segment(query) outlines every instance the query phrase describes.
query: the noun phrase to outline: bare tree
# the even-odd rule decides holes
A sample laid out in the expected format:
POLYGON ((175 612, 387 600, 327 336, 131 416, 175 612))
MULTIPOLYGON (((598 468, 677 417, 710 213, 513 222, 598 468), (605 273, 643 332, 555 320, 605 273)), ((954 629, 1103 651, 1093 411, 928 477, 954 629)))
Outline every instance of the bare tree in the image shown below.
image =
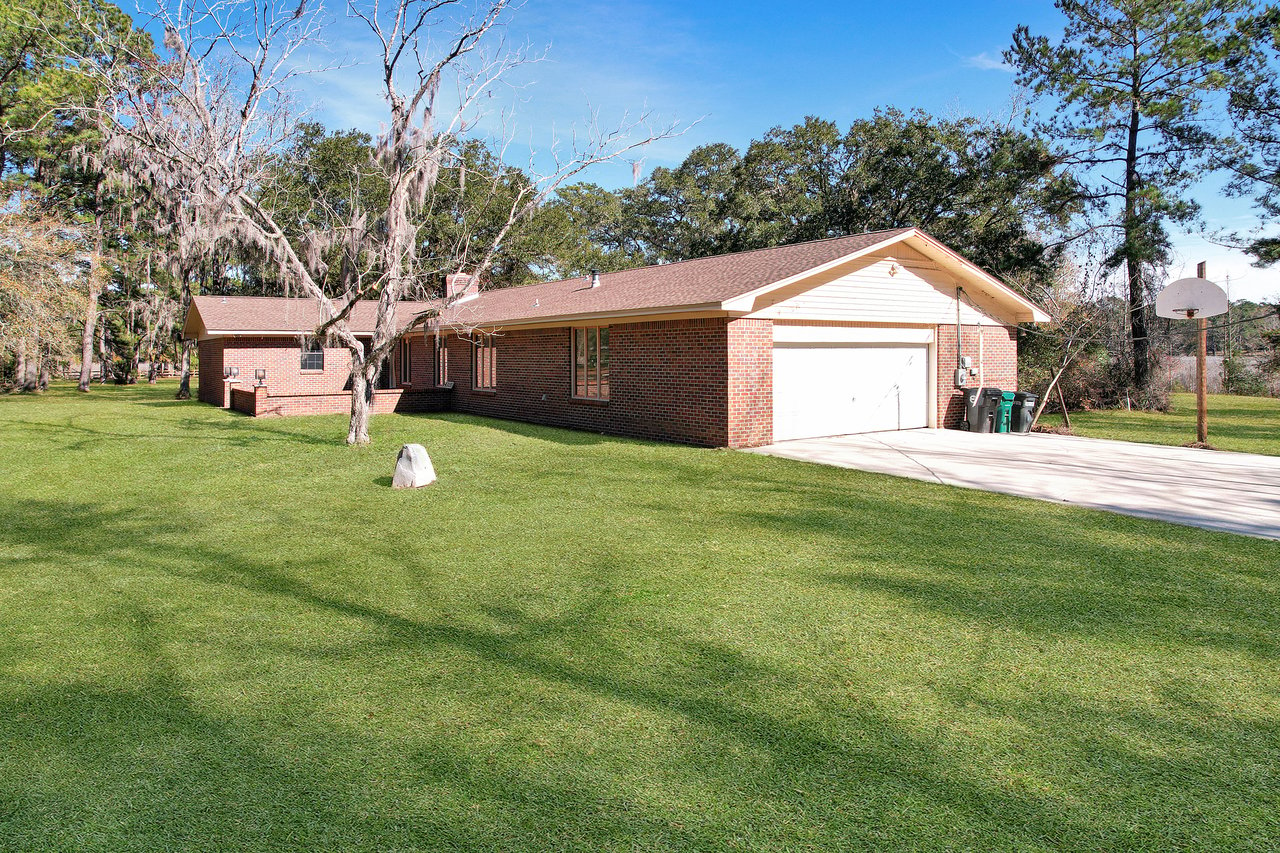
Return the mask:
MULTIPOLYGON (((442 169, 467 169, 458 145, 478 125, 480 112, 513 68, 537 58, 505 44, 498 29, 511 4, 506 0, 350 0, 347 16, 364 24, 379 49, 382 93, 389 114, 372 159, 390 189, 379 210, 352 203, 345 220, 299 233, 295 223, 280 221, 262 198, 271 167, 287 143, 295 117, 289 86, 299 74, 321 71, 304 63, 301 50, 321 38, 325 18, 319 6, 277 0, 161 2, 153 22, 164 30, 164 58, 155 63, 122 47, 101 53, 129 60, 93 70, 112 81, 113 97, 96 111, 106 141, 99 162, 138 185, 148 185, 170 210, 198 211, 199 216, 176 217, 179 243, 191 249, 235 245, 256 253, 294 294, 319 301, 321 322, 315 334, 350 351, 352 363, 349 444, 367 443, 373 384, 384 360, 407 329, 439 316, 446 304, 410 318, 398 316, 404 300, 424 296, 445 272, 485 270, 510 234, 563 184, 593 165, 677 132, 674 125, 653 128, 651 112, 625 118, 612 130, 601 130, 593 118, 584 134, 552 144, 547 157, 554 165, 510 195, 501 226, 482 235, 464 227, 449 245, 422 245, 422 213, 432 210, 442 169), (359 337, 347 322, 356 302, 367 298, 378 303, 372 336, 359 337)), ((505 175, 459 174, 459 180, 504 181, 505 175)), ((451 211, 465 225, 469 210, 451 211)))
POLYGON ((33 391, 47 387, 51 361, 66 363, 73 350, 71 328, 82 313, 84 300, 88 292, 100 288, 103 266, 93 252, 91 239, 78 228, 37 212, 22 210, 0 214, 0 353, 7 351, 14 353, 16 372, 14 386, 16 390, 33 391))

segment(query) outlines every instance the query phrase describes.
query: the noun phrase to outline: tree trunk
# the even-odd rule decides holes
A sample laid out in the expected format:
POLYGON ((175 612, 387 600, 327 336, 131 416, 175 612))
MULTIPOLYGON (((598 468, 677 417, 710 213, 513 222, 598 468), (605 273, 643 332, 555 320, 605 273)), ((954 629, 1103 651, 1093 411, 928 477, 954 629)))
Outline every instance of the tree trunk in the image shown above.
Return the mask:
MULTIPOLYGON (((93 269, 90 276, 88 300, 81 343, 81 365, 77 391, 88 393, 92 377, 93 348, 95 328, 98 315, 99 290, 95 275, 99 270, 93 269)), ((102 225, 103 221, 101 198, 101 178, 99 178, 95 191, 95 227, 96 255, 94 261, 95 265, 102 265, 103 243, 102 225)))
POLYGON ((98 311, 98 302, 99 296, 97 287, 91 283, 84 321, 84 327, 81 343, 81 363, 77 390, 81 392, 88 392, 92 378, 93 353, 98 311))
POLYGON ((38 390, 42 392, 47 391, 51 380, 51 373, 49 360, 46 354, 39 359, 36 382, 38 390))
MULTIPOLYGON (((179 388, 175 396, 177 400, 187 400, 191 398, 190 387, 191 355, 193 341, 182 339, 181 344, 181 367, 179 388)), ((191 275, 190 268, 184 264, 181 273, 181 302, 180 317, 184 319, 190 308, 192 295, 191 290, 191 275)), ((179 331, 180 338, 182 333, 179 331)))
POLYGON ((23 367, 19 382, 19 390, 30 393, 38 390, 39 374, 39 345, 37 344, 24 354, 23 367))
MULTIPOLYGON (((1133 84, 1134 95, 1131 105, 1126 152, 1124 192, 1124 220, 1123 224, 1126 270, 1128 281, 1128 311, 1133 363, 1131 377, 1135 392, 1142 399, 1146 400, 1149 382, 1149 345, 1145 301, 1146 291, 1137 243, 1144 230, 1140 222, 1137 208, 1140 189, 1137 169, 1140 116, 1138 96, 1142 83, 1135 77, 1133 84)), ((1135 33, 1135 52, 1137 42, 1135 33)))
POLYGON ((187 400, 191 398, 190 384, 191 370, 191 354, 194 344, 192 340, 182 340, 180 382, 178 390, 175 396, 177 400, 187 400))
POLYGON ((26 346, 25 341, 17 341, 15 349, 15 359, 14 378, 12 390, 17 391, 24 390, 23 385, 26 375, 26 346))
POLYGON ((355 362, 352 368, 351 416, 347 440, 347 445, 368 444, 370 440, 368 431, 369 421, 372 409, 373 381, 369 374, 371 365, 355 362))

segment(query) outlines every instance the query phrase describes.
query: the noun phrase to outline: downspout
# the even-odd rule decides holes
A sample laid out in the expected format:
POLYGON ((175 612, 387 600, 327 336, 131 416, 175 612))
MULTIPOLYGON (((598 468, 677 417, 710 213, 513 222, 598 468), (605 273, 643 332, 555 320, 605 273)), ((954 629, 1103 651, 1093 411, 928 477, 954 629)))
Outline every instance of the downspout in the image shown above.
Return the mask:
POLYGON ((955 297, 956 313, 956 370, 962 369, 961 318, 961 305, 960 301, 963 291, 961 287, 957 284, 955 297))
POLYGON ((978 358, 979 384, 980 387, 985 387, 984 366, 984 333, 981 320, 982 316, 981 312, 978 312, 977 328, 978 336, 979 360, 978 358))

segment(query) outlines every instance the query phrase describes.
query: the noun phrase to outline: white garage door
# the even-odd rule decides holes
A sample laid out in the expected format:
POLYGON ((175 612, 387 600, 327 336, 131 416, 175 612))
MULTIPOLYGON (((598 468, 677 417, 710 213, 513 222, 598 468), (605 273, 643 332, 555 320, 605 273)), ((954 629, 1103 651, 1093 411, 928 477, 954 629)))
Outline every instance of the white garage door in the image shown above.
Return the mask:
POLYGON ((928 426, 929 349, 927 345, 888 343, 780 342, 775 342, 773 364, 774 441, 855 433, 920 428, 928 426))

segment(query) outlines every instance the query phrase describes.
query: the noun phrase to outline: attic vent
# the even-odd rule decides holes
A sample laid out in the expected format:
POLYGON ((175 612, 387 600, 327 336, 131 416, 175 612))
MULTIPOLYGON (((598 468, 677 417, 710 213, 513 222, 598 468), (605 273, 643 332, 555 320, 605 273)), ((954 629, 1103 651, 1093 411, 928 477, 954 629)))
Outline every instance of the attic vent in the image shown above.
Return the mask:
POLYGON ((593 268, 590 272, 590 286, 593 288, 599 287, 601 282, 599 270, 593 268))

